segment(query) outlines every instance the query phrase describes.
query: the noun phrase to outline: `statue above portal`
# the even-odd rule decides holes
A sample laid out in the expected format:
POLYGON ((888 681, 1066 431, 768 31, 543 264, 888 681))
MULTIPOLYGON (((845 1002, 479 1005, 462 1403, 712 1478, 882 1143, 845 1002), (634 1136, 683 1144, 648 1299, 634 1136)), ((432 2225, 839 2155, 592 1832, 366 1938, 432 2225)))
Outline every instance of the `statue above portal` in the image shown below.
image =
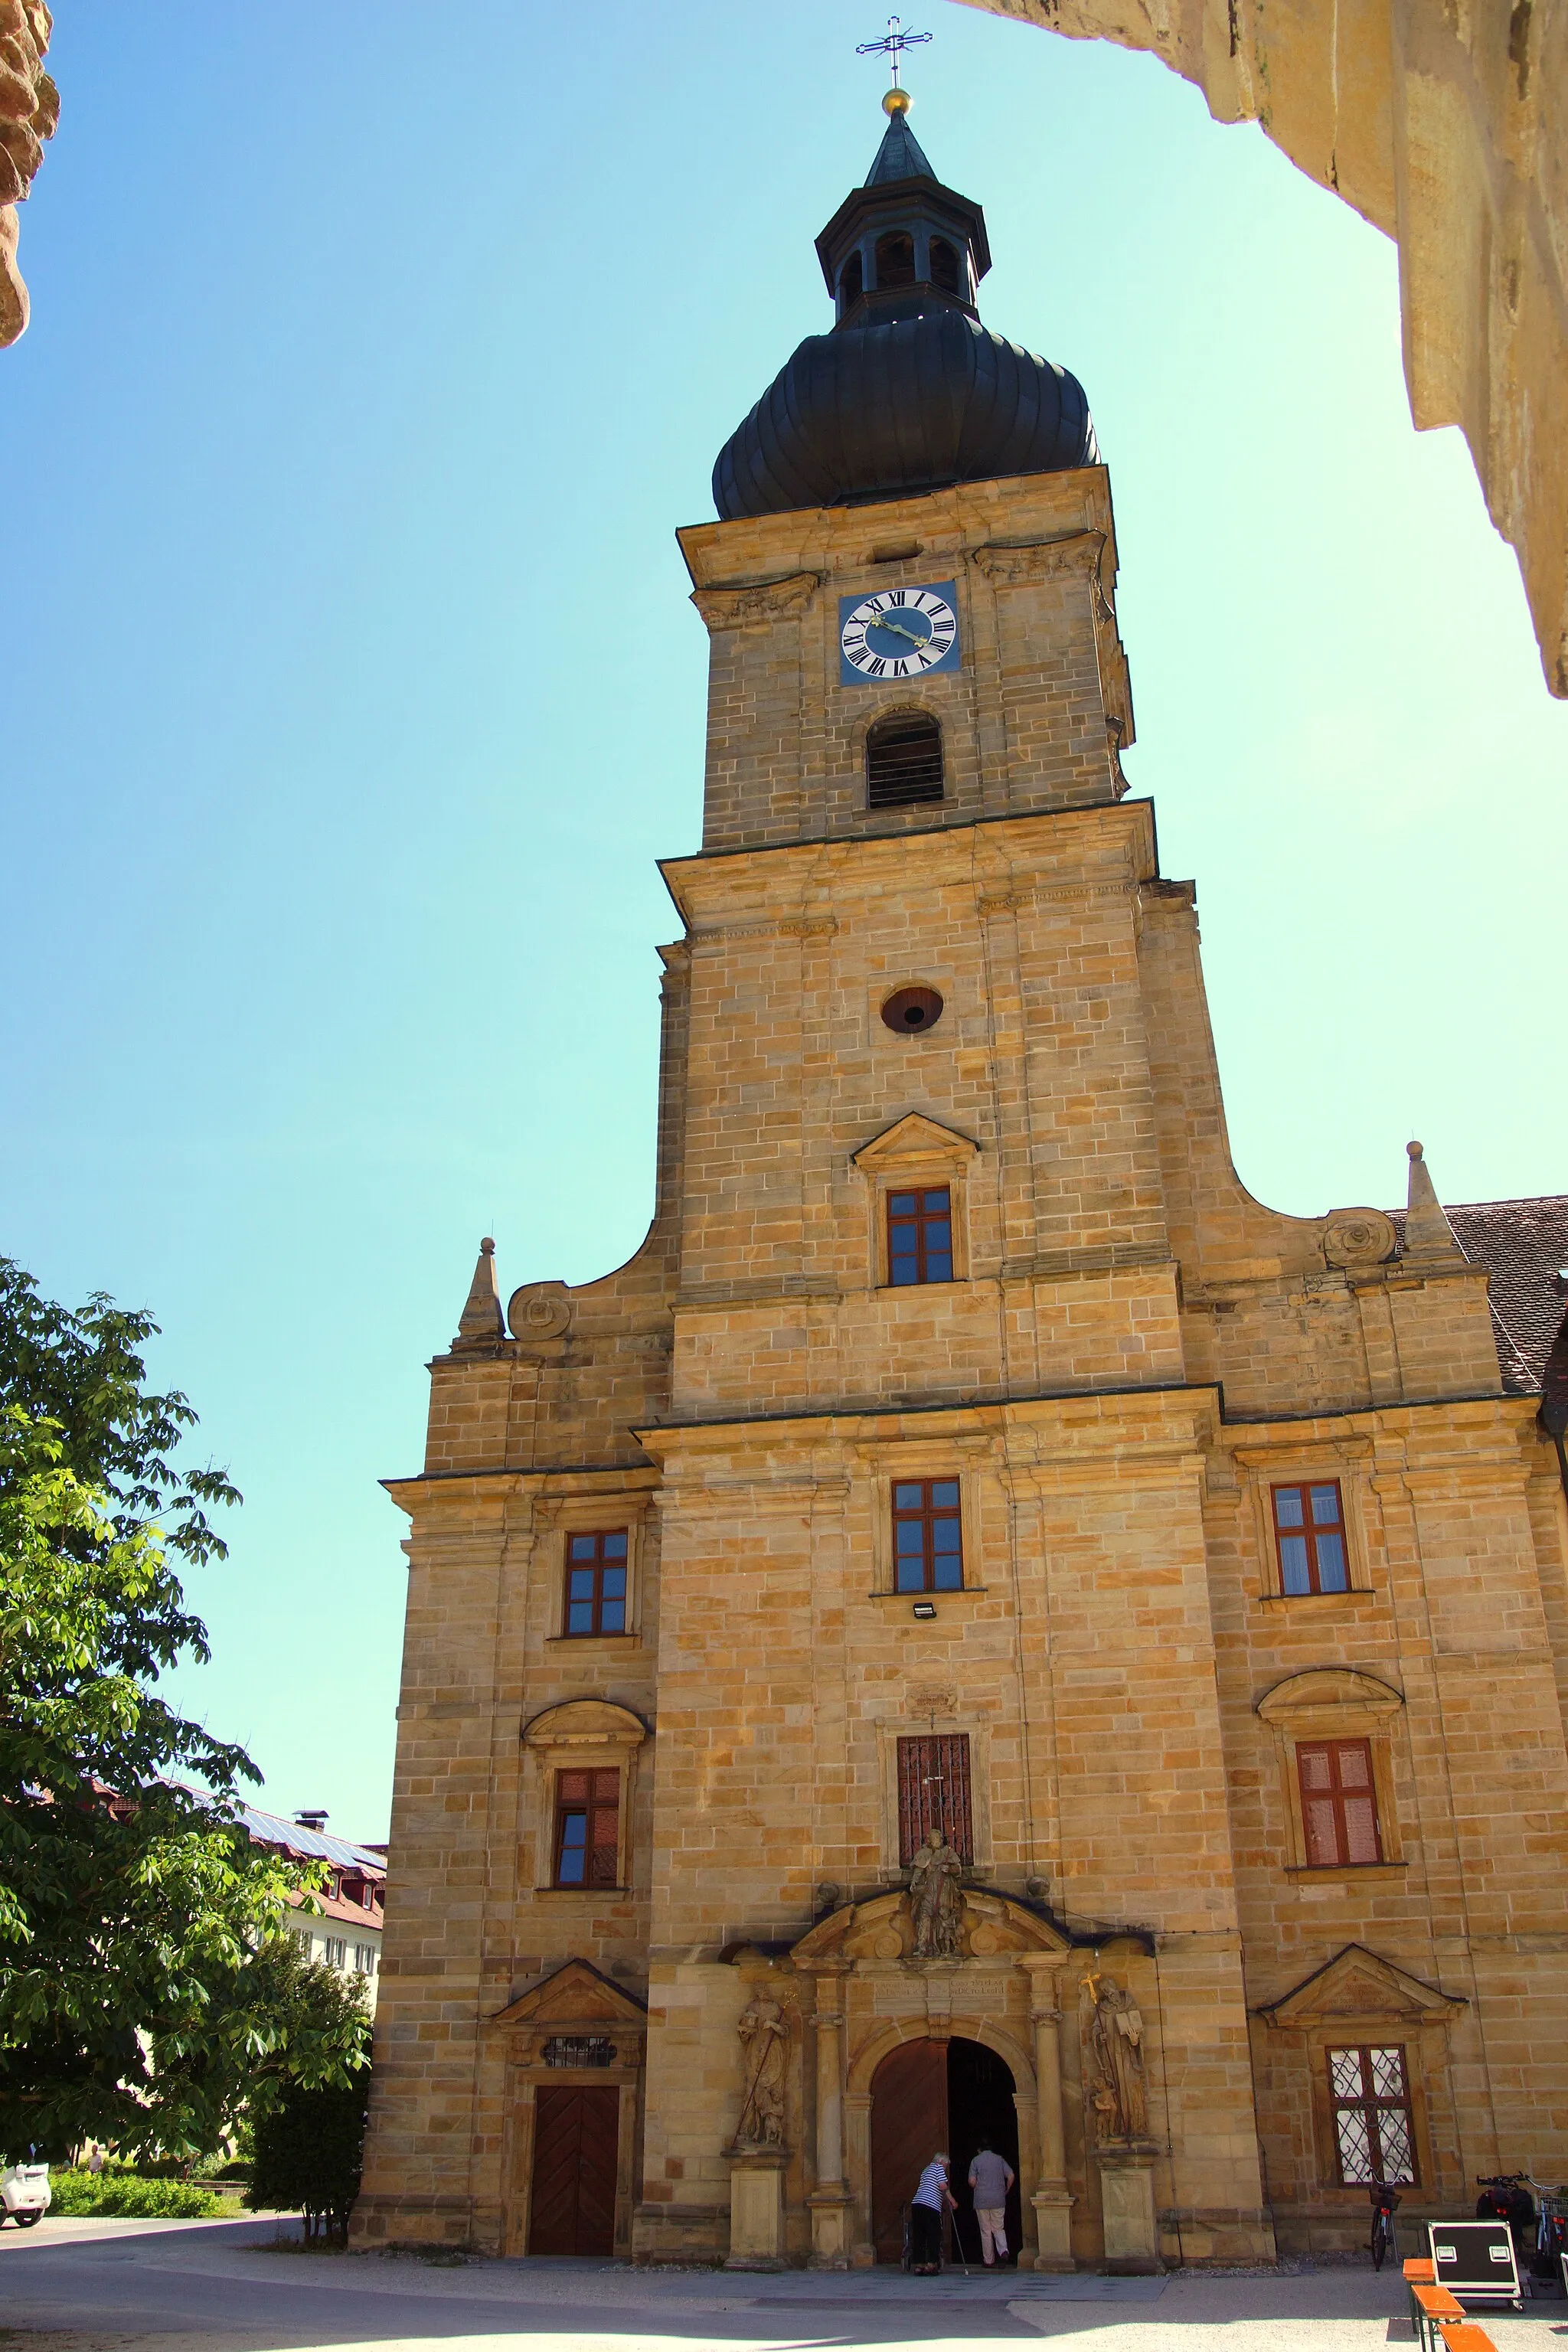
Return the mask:
POLYGON ((784 2136, 784 2091, 787 2063, 788 2030, 780 2003, 763 1992, 753 1995, 737 2024, 748 2086, 733 2145, 738 2148, 781 2147, 784 2136))
POLYGON ((960 1958, 963 1908, 961 1885, 963 1865, 960 1856, 939 1828, 932 1830, 909 1866, 909 1901, 914 1934, 912 1949, 914 1958, 960 1958))

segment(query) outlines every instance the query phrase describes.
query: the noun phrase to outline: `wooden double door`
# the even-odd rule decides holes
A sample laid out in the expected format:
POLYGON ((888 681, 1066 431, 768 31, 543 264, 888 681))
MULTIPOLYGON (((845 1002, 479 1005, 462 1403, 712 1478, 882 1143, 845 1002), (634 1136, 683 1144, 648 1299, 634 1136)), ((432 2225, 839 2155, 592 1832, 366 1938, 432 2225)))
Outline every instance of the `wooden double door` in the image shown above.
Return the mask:
MULTIPOLYGON (((983 2044, 956 2037, 945 2042, 922 2040, 902 2043, 880 2063, 872 2080, 871 2137, 872 2236, 878 2263, 898 2263, 902 2253, 904 2212, 926 2165, 939 2150, 951 2156, 950 2185, 960 2207, 955 2222, 963 2256, 973 2265, 981 2260, 979 2232, 966 2176, 977 2148, 984 2141, 1018 2173, 1018 2145, 1014 2077, 1004 2061, 983 2044)), ((1021 2239, 1021 2188, 1016 2178, 1005 2206, 1009 2251, 1016 2258, 1021 2239)), ((943 2242, 952 2249, 953 2222, 950 2220, 943 2242)))
POLYGON ((528 2251, 534 2255, 611 2255, 614 2252, 620 2091, 612 2085, 541 2084, 535 2094, 535 2126, 528 2251))

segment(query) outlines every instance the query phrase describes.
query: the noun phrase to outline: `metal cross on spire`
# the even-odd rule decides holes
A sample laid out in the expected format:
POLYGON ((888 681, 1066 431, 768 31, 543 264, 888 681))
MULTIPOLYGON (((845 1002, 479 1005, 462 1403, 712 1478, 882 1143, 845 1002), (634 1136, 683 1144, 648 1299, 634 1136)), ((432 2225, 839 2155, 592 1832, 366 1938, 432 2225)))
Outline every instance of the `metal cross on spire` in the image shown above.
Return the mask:
POLYGON ((899 16, 889 16, 887 35, 879 39, 858 46, 856 54, 862 56, 882 54, 888 58, 892 87, 899 88, 899 66, 902 52, 909 47, 929 42, 932 37, 929 32, 912 32, 906 30, 899 16))

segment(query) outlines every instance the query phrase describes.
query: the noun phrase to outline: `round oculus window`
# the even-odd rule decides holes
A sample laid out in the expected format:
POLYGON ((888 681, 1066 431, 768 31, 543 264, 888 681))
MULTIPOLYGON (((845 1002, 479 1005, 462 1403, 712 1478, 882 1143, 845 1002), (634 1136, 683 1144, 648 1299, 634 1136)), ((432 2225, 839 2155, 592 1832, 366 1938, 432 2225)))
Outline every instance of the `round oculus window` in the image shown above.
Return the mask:
POLYGON ((917 985, 899 989, 888 998, 881 1007, 881 1019, 887 1026, 897 1034, 910 1035, 924 1032, 936 1024, 943 1011, 943 998, 933 988, 917 985))

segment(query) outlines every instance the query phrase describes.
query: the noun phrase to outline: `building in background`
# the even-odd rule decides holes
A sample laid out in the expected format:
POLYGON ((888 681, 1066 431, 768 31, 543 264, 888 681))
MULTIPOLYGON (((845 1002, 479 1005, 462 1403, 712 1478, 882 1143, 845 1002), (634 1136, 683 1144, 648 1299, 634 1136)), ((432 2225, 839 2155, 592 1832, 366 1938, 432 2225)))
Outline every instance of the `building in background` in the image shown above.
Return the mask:
MULTIPOLYGON (((296 1861, 325 1864, 329 1883, 314 1898, 321 1910, 301 1916, 292 1931, 309 1959, 363 1979, 373 2014, 376 2005, 380 1973, 386 1874, 386 1846, 358 1843, 325 1834, 326 1812, 307 1811, 286 1820, 241 1802, 237 1817, 254 1843, 279 1850, 296 1861)), ((302 1906, 305 1896, 294 1898, 302 1906)))

